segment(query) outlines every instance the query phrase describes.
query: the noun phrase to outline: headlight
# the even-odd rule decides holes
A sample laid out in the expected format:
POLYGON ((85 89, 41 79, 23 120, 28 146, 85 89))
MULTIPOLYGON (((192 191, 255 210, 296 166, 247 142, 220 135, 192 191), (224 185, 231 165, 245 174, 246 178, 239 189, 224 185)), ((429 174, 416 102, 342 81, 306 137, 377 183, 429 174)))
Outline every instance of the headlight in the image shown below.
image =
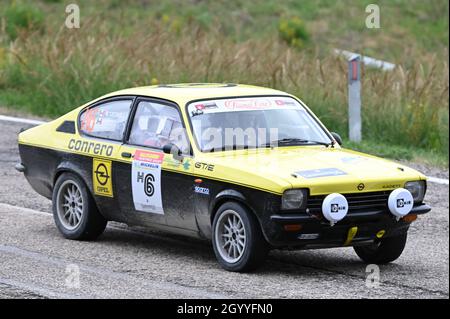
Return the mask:
POLYGON ((306 189, 292 189, 284 192, 282 198, 282 203, 281 207, 283 210, 287 210, 300 209, 306 207, 307 191, 306 189))
POLYGON ((413 181, 405 183, 405 184, 404 188, 408 190, 412 194, 414 201, 414 203, 420 203, 423 201, 426 189, 426 185, 425 181, 413 181))

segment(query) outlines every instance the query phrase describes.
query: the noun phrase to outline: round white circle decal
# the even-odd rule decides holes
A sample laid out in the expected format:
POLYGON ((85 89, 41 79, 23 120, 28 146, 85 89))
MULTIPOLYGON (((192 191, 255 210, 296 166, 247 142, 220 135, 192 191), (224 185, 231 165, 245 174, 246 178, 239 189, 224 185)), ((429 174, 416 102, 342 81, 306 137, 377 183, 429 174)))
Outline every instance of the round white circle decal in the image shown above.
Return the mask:
POLYGON ((398 218, 404 217, 406 215, 412 210, 414 202, 412 194, 407 190, 403 188, 398 188, 391 192, 388 199, 388 206, 391 213, 398 218))
POLYGON ((322 204, 322 210, 324 217, 328 220, 333 224, 343 219, 347 215, 348 209, 348 203, 346 199, 342 194, 334 193, 327 196, 324 200, 322 204))

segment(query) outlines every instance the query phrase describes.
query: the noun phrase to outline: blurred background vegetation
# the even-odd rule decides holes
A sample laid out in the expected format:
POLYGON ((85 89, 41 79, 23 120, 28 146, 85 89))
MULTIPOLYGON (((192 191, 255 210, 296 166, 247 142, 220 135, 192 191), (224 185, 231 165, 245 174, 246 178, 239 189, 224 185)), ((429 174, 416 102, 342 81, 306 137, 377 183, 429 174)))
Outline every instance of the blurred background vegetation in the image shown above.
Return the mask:
POLYGON ((376 0, 381 10, 381 29, 365 28, 366 6, 375 1, 355 0, 264 0, 181 0, 165 1, 143 0, 33 0, 0 0, 0 105, 21 109, 40 115, 54 117, 103 94, 121 88, 162 83, 191 82, 231 82, 260 85, 280 89, 296 95, 306 102, 328 127, 346 137, 347 127, 347 75, 345 59, 334 54, 334 48, 357 52, 397 64, 394 72, 363 68, 363 144, 347 144, 361 150, 395 158, 429 161, 435 164, 448 166, 449 132, 448 0, 376 0), (66 18, 65 7, 71 3, 78 3, 81 15, 81 29, 67 29, 64 24, 66 18))

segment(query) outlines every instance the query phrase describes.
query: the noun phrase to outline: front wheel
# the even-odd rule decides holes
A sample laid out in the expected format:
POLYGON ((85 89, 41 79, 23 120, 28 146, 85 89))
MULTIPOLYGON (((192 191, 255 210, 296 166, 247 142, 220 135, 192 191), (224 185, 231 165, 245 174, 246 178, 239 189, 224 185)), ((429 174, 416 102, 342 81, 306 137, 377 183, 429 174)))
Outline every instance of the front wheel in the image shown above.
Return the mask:
POLYGON ((407 233, 403 233, 405 234, 385 238, 378 241, 374 243, 369 245, 359 246, 355 246, 354 249, 356 253, 365 263, 374 264, 386 264, 391 262, 395 260, 400 257, 405 247, 407 239, 407 233))
POLYGON ((264 238, 259 224, 255 216, 248 211, 245 207, 238 203, 234 202, 227 202, 220 206, 214 218, 213 225, 213 234, 212 239, 214 251, 217 259, 221 266, 228 271, 243 272, 253 270, 263 263, 269 250, 268 245, 264 238))
POLYGON ((54 187, 52 200, 53 210, 53 214, 56 226, 65 238, 79 240, 89 240, 97 238, 105 230, 107 222, 105 218, 100 214, 92 197, 84 182, 76 175, 69 173, 63 173, 57 180, 54 187))

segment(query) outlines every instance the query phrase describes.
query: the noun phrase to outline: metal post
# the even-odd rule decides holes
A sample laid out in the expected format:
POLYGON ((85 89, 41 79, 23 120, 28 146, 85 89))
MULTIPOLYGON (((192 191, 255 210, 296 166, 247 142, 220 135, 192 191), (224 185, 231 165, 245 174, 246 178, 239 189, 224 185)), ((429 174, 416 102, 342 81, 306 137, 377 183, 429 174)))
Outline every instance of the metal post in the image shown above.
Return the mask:
POLYGON ((349 116, 349 140, 356 142, 360 142, 362 137, 361 130, 362 127, 361 122, 361 85, 360 78, 361 74, 360 69, 360 63, 361 57, 358 55, 349 59, 348 66, 348 100, 349 106, 348 110, 349 116))

